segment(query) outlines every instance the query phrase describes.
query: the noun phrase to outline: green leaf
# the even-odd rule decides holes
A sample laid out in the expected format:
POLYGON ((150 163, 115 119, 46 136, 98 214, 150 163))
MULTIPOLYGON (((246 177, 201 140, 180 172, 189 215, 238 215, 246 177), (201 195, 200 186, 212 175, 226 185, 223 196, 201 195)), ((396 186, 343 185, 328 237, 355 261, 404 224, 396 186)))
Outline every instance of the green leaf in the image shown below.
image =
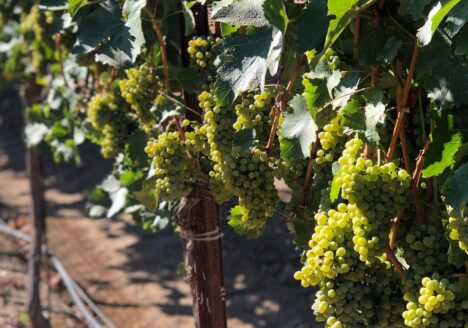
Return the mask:
POLYGON ((40 144, 48 133, 49 133, 49 128, 43 123, 31 123, 26 126, 25 130, 26 144, 30 147, 34 147, 40 144))
POLYGON ((297 246, 305 249, 308 248, 308 244, 311 236, 313 234, 315 225, 313 219, 312 219, 304 213, 298 213, 288 224, 288 228, 290 232, 294 235, 294 244, 297 246))
POLYGON ((266 19, 274 26, 284 33, 286 32, 288 23, 288 19, 286 9, 283 0, 265 0, 263 4, 264 14, 266 19))
POLYGON ((182 1, 182 13, 184 17, 185 25, 185 36, 188 36, 193 33, 194 30, 196 25, 195 18, 193 13, 190 9, 188 5, 187 1, 182 1))
POLYGON ((453 130, 453 115, 447 115, 441 118, 436 121, 437 126, 433 130, 431 134, 431 143, 425 156, 424 164, 422 174, 423 178, 427 178, 437 176, 443 173, 448 168, 452 169, 455 164, 455 156, 462 145, 462 132, 453 130))
POLYGON ((438 27, 447 15, 461 0, 449 0, 443 5, 439 2, 432 8, 424 25, 418 30, 417 37, 419 42, 421 46, 425 46, 430 43, 434 34, 438 27))
POLYGON ((108 0, 93 8, 88 6, 79 10, 76 16, 76 20, 78 27, 78 34, 77 41, 73 50, 78 53, 88 53, 96 49, 96 60, 118 68, 125 67, 134 62, 141 51, 141 47, 145 42, 142 30, 141 21, 141 11, 146 4, 146 0, 127 0, 124 5, 122 12, 116 0, 108 0))
POLYGON ((159 95, 156 99, 150 111, 155 115, 159 122, 164 122, 169 118, 175 116, 183 116, 185 113, 185 108, 180 105, 173 102, 163 95, 159 95))
POLYGON ((410 0, 410 9, 412 16, 414 20, 419 20, 421 17, 424 10, 432 1, 433 0, 410 0))
POLYGON ((264 11, 262 5, 265 0, 223 0, 215 3, 215 7, 213 8, 212 17, 214 20, 222 23, 226 23, 231 25, 244 26, 248 25, 258 27, 265 27, 270 25, 268 21, 264 15, 264 11))
POLYGON ((440 64, 433 68, 427 79, 427 83, 428 97, 438 104, 443 108, 457 107, 468 102, 468 64, 459 57, 455 57, 448 60, 443 60, 440 64))
POLYGON ((158 198, 157 194, 155 190, 155 185, 156 175, 143 182, 142 187, 140 191, 134 192, 132 194, 139 202, 141 204, 151 211, 156 211, 158 208, 158 198))
POLYGON ((126 201, 126 197, 128 192, 127 188, 122 187, 114 193, 110 195, 112 202, 112 206, 108 209, 107 214, 107 218, 110 218, 114 216, 118 213, 125 207, 126 201))
POLYGON ((238 147, 243 151, 247 151, 256 146, 258 142, 258 140, 256 140, 256 130, 253 128, 248 128, 238 131, 234 136, 233 141, 233 145, 238 147))
POLYGON ((333 202, 338 199, 339 194, 340 190, 340 186, 337 184, 336 180, 340 177, 342 176, 342 171, 340 168, 334 175, 331 186, 330 193, 330 198, 331 202, 333 202))
POLYGON ((466 163, 459 167, 446 181, 444 185, 442 190, 445 197, 444 202, 452 207, 457 215, 461 218, 463 215, 464 208, 468 200, 468 163, 466 163))
POLYGON ((361 103, 357 99, 353 99, 346 106, 345 105, 341 111, 343 114, 342 121, 344 126, 351 129, 355 131, 366 131, 366 121, 365 114, 362 109, 364 108, 361 103))
POLYGON ((298 138, 304 158, 308 158, 310 155, 311 145, 316 139, 316 133, 318 128, 309 111, 304 97, 300 95, 296 95, 290 102, 289 104, 293 111, 285 114, 281 129, 282 135, 287 138, 298 138))
POLYGON ((319 52, 323 49, 327 32, 327 28, 330 18, 327 14, 327 5, 325 0, 315 0, 309 2, 303 10, 302 14, 297 19, 295 23, 296 28, 295 30, 298 35, 297 40, 298 51, 303 52, 314 49, 319 52))
POLYGON ((283 38, 281 32, 275 28, 260 28, 247 35, 242 35, 236 34, 225 38, 222 45, 223 51, 221 57, 222 63, 218 70, 218 80, 216 84, 216 93, 221 104, 229 104, 240 93, 249 90, 253 90, 259 87, 263 90, 268 70, 271 75, 276 75, 283 42, 283 38))
POLYGON ((77 13, 79 9, 89 4, 89 1, 87 0, 71 0, 67 1, 69 2, 68 8, 69 12, 72 17, 77 13))
POLYGON ((299 139, 296 138, 292 139, 285 138, 281 138, 279 141, 280 145, 280 153, 282 158, 288 160, 292 160, 297 159, 304 158, 299 140, 299 139))
POLYGON ((465 24, 464 26, 458 34, 454 42, 455 44, 455 55, 461 56, 466 55, 468 54, 468 24, 465 24))
POLYGON ((144 132, 140 131, 136 131, 128 136, 127 141, 125 145, 125 157, 126 161, 128 161, 130 166, 137 168, 144 168, 148 166, 148 162, 149 160, 145 150, 146 145, 148 140, 148 136, 144 132))
POLYGON ((330 47, 336 40, 346 27, 350 24, 352 19, 357 12, 356 7, 358 0, 328 0, 328 14, 336 17, 332 21, 331 19, 328 29, 326 37, 326 48, 330 47))

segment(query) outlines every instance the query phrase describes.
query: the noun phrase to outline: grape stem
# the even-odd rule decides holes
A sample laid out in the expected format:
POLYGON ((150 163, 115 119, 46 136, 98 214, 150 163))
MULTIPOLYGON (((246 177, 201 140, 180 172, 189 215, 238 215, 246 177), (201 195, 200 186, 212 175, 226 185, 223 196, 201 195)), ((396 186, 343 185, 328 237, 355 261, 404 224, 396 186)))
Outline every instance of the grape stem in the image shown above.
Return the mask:
POLYGON ((109 90, 111 86, 118 74, 118 69, 114 68, 112 68, 110 76, 108 81, 104 87, 103 90, 105 92, 109 90))
POLYGON ((271 111, 274 116, 273 121, 270 132, 269 138, 265 148, 267 152, 272 148, 274 141, 279 122, 279 119, 282 111, 285 110, 287 103, 289 100, 289 94, 293 87, 301 68, 305 62, 305 55, 303 54, 298 57, 297 63, 292 73, 288 83, 284 92, 280 92, 276 98, 275 103, 271 111))
POLYGON ((163 71, 165 83, 165 85, 168 91, 171 91, 170 82, 169 65, 168 61, 166 45, 159 21, 156 18, 152 13, 148 12, 149 15, 151 20, 152 26, 153 29, 157 37, 160 46, 161 58, 163 67, 163 71))
POLYGON ((64 82, 64 84, 66 88, 70 88, 70 86, 66 77, 64 67, 63 60, 63 56, 61 47, 63 36, 63 34, 62 33, 58 33, 55 38, 55 46, 59 60, 60 70, 61 75, 64 82))
POLYGON ((313 145, 311 153, 311 156, 309 160, 306 172, 306 176, 305 176, 301 193, 299 204, 299 206, 304 206, 307 194, 310 187, 313 181, 314 168, 313 167, 313 160, 315 157, 317 151, 318 145, 317 146, 318 142, 317 140, 313 145))
POLYGON ((404 212, 404 209, 400 209, 396 216, 392 221, 392 226, 390 234, 389 243, 390 248, 393 250, 395 246, 396 239, 398 231, 398 227, 401 220, 401 218, 404 212))
MULTIPOLYGON (((404 120, 406 108, 407 108, 409 92, 411 88, 411 84, 414 74, 416 66, 419 48, 416 42, 415 43, 412 56, 410 65, 408 75, 406 79, 405 84, 400 97, 397 96, 397 106, 399 102, 397 121, 396 121, 391 139, 390 146, 387 152, 386 159, 387 163, 391 161, 393 157, 393 154, 398 136, 401 135, 401 131, 404 125, 404 120)), ((397 67, 399 66, 397 61, 397 67)))
POLYGON ((394 267, 396 271, 400 278, 403 278, 405 274, 405 271, 402 265, 397 258, 393 250, 390 246, 391 245, 387 244, 385 250, 385 252, 389 261, 394 267))
POLYGON ((425 153, 426 153, 430 143, 429 139, 425 144, 424 148, 421 150, 416 162, 416 167, 412 177, 411 190, 412 197, 415 209, 417 221, 420 224, 427 224, 427 219, 424 214, 424 212, 420 205, 418 193, 418 189, 420 182, 424 160, 425 153))
POLYGON ((97 63, 95 63, 94 78, 95 90, 99 92, 100 92, 101 89, 99 77, 100 77, 100 73, 99 64, 97 63))
POLYGON ((353 49, 353 54, 352 61, 354 62, 358 62, 359 59, 358 46, 359 39, 361 26, 361 18, 360 16, 356 16, 355 20, 354 31, 354 35, 353 44, 354 42, 353 49))
MULTIPOLYGON (((407 145, 406 140, 406 134, 405 129, 400 127, 399 131, 399 135, 402 152, 404 165, 407 172, 411 174, 411 168, 410 159, 408 153, 407 145)), ((397 90, 396 96, 398 112, 398 118, 400 115, 404 115, 404 110, 401 106, 401 95, 397 90)), ((404 121, 402 118, 403 122, 400 124, 404 125, 404 121)))

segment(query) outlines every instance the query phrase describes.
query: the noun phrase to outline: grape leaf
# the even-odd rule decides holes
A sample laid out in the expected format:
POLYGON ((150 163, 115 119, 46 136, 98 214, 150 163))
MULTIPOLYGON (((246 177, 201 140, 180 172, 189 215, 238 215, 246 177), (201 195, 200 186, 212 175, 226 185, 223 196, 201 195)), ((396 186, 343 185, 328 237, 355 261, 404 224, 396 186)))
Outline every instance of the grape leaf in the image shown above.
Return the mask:
POLYGON ((253 147, 258 143, 258 140, 256 140, 256 130, 253 128, 248 128, 238 131, 234 136, 233 141, 233 145, 238 147, 243 151, 247 151, 253 147))
POLYGON ((139 203, 143 205, 148 209, 155 212, 158 208, 158 198, 157 194, 155 190, 155 184, 156 176, 153 176, 143 181, 141 190, 133 193, 132 195, 139 201, 139 203))
POLYGON ((188 36, 193 33, 194 30, 196 25, 195 18, 193 13, 190 9, 187 3, 187 1, 182 1, 181 3, 182 9, 182 13, 184 17, 185 25, 185 36, 188 36))
POLYGON ((359 0, 328 0, 328 14, 336 17, 332 20, 331 20, 327 31, 325 47, 326 48, 330 47, 336 40, 346 27, 350 24, 352 19, 357 12, 356 7, 355 7, 359 0))
POLYGON ((428 77, 427 81, 428 97, 433 100, 444 108, 447 108, 459 106, 468 102, 468 63, 464 62, 461 58, 456 57, 449 60, 445 60, 435 67, 432 70, 428 77))
POLYGON ((453 130, 453 116, 447 115, 437 120, 437 125, 431 134, 431 143, 425 156, 424 164, 422 173, 424 178, 427 178, 440 175, 448 168, 452 168, 455 164, 455 156, 462 145, 462 132, 453 130))
POLYGON ((264 0, 263 7, 265 18, 274 26, 284 33, 286 32, 288 23, 288 19, 286 9, 283 0, 264 0))
POLYGON ((331 186, 330 193, 330 198, 331 202, 334 202, 338 198, 341 187, 337 184, 336 180, 342 176, 342 171, 340 168, 334 175, 331 186))
POLYGON ((297 138, 291 139, 285 138, 281 138, 279 141, 280 145, 280 149, 281 157, 284 159, 296 159, 303 158, 303 155, 300 143, 298 139, 297 138))
POLYGON ((465 25, 458 34, 456 39, 455 42, 456 47, 455 48, 455 55, 461 56, 466 55, 468 54, 468 24, 465 24, 465 25))
POLYGON ((282 34, 277 28, 259 28, 249 34, 245 35, 234 34, 224 39, 222 46, 223 52, 220 57, 222 63, 218 70, 218 79, 216 85, 216 92, 218 100, 221 104, 226 104, 230 103, 242 92, 255 89, 259 87, 263 90, 265 84, 265 80, 268 70, 272 76, 276 74, 282 47, 283 39, 282 34))
POLYGON ((43 140, 45 136, 49 133, 49 129, 46 124, 42 123, 31 123, 26 126, 25 131, 26 142, 29 148, 30 147, 34 147, 40 144, 43 140))
POLYGON ((422 16, 424 9, 433 1, 431 0, 410 0, 410 11, 412 16, 414 20, 419 20, 422 16))
POLYGON ((72 17, 77 13, 79 9, 87 5, 89 5, 89 1, 87 0, 69 0, 68 3, 68 8, 69 12, 72 17))
POLYGON ((270 25, 264 14, 263 4, 264 0, 223 0, 217 2, 213 8, 212 17, 215 21, 232 25, 244 26, 247 25, 258 27, 265 27, 270 25))
POLYGON ((444 185, 442 190, 445 197, 444 201, 453 208, 455 212, 459 217, 463 217, 464 208, 468 200, 468 163, 465 164, 456 169, 454 173, 447 179, 444 185))
POLYGON ((384 124, 385 120, 385 111, 386 107, 384 103, 380 101, 376 103, 369 102, 365 107, 366 128, 365 132, 365 136, 371 145, 377 146, 380 139, 379 135, 376 129, 378 124, 384 124))
POLYGON ((295 23, 295 29, 297 36, 295 43, 297 43, 299 53, 314 49, 318 52, 322 50, 324 46, 327 28, 330 18, 327 14, 326 0, 315 0, 309 2, 303 10, 302 14, 297 19, 295 23))
POLYGON ((125 160, 128 164, 135 168, 144 168, 148 166, 148 156, 144 150, 146 146, 148 140, 148 136, 144 132, 140 131, 135 131, 128 136, 127 141, 125 145, 125 160))
POLYGON ((311 145, 316 139, 316 133, 318 128, 309 111, 304 97, 300 95, 296 95, 290 102, 289 106, 293 109, 292 113, 289 112, 284 115, 284 120, 282 124, 281 129, 283 136, 287 138, 297 138, 299 141, 303 156, 307 159, 310 155, 310 149, 311 145))
POLYGON ((418 30, 417 37, 419 42, 421 46, 425 46, 430 43, 435 32, 440 24, 451 10, 462 0, 449 0, 443 5, 439 2, 432 8, 424 25, 418 30))
POLYGON ((76 43, 72 51, 78 53, 88 53, 98 48, 96 52, 96 60, 118 68, 124 67, 135 61, 141 50, 141 47, 145 42, 142 30, 141 21, 141 11, 146 4, 146 0, 127 0, 124 5, 122 12, 116 0, 108 0, 92 8, 88 6, 81 8, 75 16, 78 27, 78 34, 76 43))

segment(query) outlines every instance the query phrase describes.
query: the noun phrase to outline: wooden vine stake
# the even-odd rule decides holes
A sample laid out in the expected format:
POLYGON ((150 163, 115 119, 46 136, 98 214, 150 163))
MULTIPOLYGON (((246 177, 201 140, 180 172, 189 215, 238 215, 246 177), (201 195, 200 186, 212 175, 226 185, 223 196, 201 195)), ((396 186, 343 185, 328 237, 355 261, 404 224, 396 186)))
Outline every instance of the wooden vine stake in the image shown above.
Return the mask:
MULTIPOLYGON (((30 185, 31 201, 30 217, 32 232, 32 239, 28 262, 28 294, 27 299, 29 320, 31 328, 49 328, 50 324, 49 320, 43 316, 40 295, 40 278, 42 250, 42 241, 44 240, 46 211, 44 196, 44 191, 42 158, 37 150, 31 148, 26 150, 27 171, 30 185)), ((32 105, 38 97, 40 93, 40 88, 32 82, 21 90, 21 94, 23 109, 23 113, 26 107, 32 105)))
MULTIPOLYGON (((193 298, 193 311, 196 328, 227 328, 222 249, 222 235, 219 223, 219 208, 212 195, 207 183, 203 183, 194 187, 192 193, 182 200, 177 216, 177 222, 184 242, 185 264, 193 298)), ((196 5, 193 9, 196 22, 196 35, 207 35, 209 31, 208 22, 208 12, 206 6, 196 5)), ((188 65, 190 61, 187 51, 187 40, 184 34, 185 29, 183 16, 180 21, 182 58, 184 65, 188 65)), ((198 101, 196 97, 185 93, 186 104, 191 108, 198 108, 198 101)))

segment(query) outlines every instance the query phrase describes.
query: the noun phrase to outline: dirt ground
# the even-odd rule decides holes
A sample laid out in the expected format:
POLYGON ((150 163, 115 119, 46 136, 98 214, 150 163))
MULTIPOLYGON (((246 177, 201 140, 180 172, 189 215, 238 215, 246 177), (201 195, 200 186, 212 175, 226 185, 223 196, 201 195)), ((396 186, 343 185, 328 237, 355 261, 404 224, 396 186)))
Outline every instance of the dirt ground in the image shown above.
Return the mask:
MULTIPOLYGON (((154 234, 143 230, 126 216, 99 220, 88 218, 83 212, 87 193, 98 182, 103 179, 110 168, 110 163, 101 160, 95 148, 87 145, 84 151, 84 165, 79 168, 68 165, 56 165, 46 158, 48 218, 48 244, 71 275, 118 328, 140 328, 193 327, 191 299, 187 282, 177 275, 177 267, 182 261, 182 249, 180 239, 170 229, 154 234)), ((314 296, 313 289, 304 289, 291 277, 299 265, 298 254, 280 218, 272 218, 263 237, 257 240, 248 240, 235 234, 229 227, 225 226, 224 250, 226 292, 227 296, 228 326, 238 328, 263 327, 299 328, 320 327, 315 322, 310 306, 314 296)), ((0 218, 14 220, 26 220, 29 210, 28 182, 24 170, 24 147, 21 136, 22 120, 17 101, 10 94, 0 94, 0 206, 0 218)), ((12 278, 13 270, 25 272, 26 264, 18 247, 7 242, 0 242, 0 292, 2 287, 2 281, 12 278), (3 268, 14 265, 14 270, 3 268)), ((4 323, 18 317, 25 305, 10 302, 8 307, 0 305, 0 327, 9 327, 4 323)), ((73 320, 75 314, 63 292, 54 295, 58 300, 51 305, 64 313, 64 322, 73 320)), ((55 324, 54 327, 68 327, 63 324, 55 324)), ((0 234, 0 241, 4 241, 6 237, 0 234)), ((10 293, 21 293, 13 288, 10 293)))

